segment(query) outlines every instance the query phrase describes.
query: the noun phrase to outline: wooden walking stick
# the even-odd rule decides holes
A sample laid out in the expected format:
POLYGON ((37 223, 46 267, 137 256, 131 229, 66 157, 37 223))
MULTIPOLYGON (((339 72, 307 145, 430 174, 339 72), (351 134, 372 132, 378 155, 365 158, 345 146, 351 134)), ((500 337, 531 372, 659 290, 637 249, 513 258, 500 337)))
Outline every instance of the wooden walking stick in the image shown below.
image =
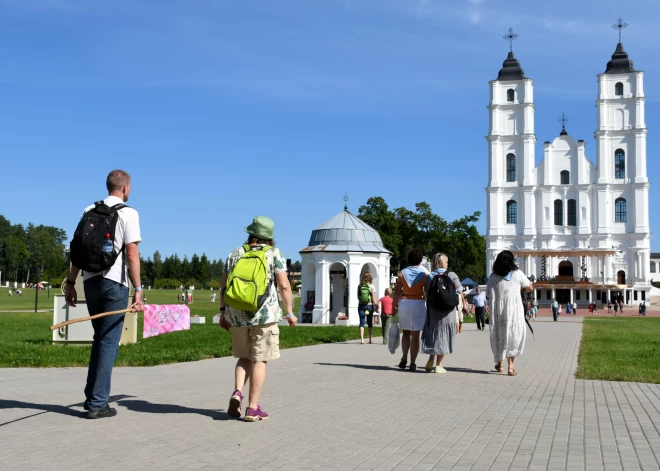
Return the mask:
POLYGON ((91 316, 74 319, 70 320, 51 326, 49 330, 53 331, 61 327, 80 322, 87 321, 98 318, 111 315, 133 312, 131 308, 127 309, 107 312, 91 316))

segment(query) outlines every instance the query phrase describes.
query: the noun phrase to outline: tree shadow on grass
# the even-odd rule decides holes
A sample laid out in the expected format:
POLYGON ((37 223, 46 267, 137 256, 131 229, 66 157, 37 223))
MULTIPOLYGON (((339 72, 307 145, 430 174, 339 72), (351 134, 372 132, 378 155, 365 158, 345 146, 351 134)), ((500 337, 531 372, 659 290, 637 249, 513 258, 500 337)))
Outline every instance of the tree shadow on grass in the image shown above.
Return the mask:
MULTIPOLYGON (((82 418, 85 417, 86 411, 73 409, 71 407, 78 407, 83 408, 83 403, 78 403, 67 406, 52 404, 40 404, 14 400, 0 399, 0 410, 5 409, 31 409, 42 410, 40 412, 16 419, 8 422, 0 423, 0 427, 14 423, 23 420, 41 415, 51 412, 63 415, 82 418)), ((111 396, 108 403, 112 403, 121 400, 125 398, 134 397, 129 395, 119 395, 115 396, 111 396)))
POLYGON ((144 400, 120 400, 117 404, 126 408, 132 411, 145 413, 164 414, 196 414, 209 417, 214 420, 238 420, 227 415, 225 410, 218 410, 194 408, 176 405, 152 403, 144 400))

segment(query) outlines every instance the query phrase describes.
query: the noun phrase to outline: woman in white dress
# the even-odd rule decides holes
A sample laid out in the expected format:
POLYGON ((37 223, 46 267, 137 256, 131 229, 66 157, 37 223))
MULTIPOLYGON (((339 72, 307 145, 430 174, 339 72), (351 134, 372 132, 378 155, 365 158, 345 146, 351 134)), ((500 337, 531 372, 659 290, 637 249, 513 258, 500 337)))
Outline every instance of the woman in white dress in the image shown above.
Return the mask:
POLYGON ((490 309, 489 325, 490 329, 490 342, 496 364, 495 369, 499 372, 503 371, 503 362, 506 357, 508 363, 508 374, 515 377, 517 373, 514 368, 514 359, 523 353, 526 334, 526 326, 521 291, 530 292, 534 290, 530 281, 517 267, 513 253, 505 249, 497 257, 493 266, 493 272, 489 278, 487 286, 487 297, 489 301, 490 309))
POLYGON ((416 371, 416 359, 420 349, 420 333, 423 329, 426 318, 426 308, 424 288, 428 272, 421 264, 423 260, 423 252, 419 249, 412 249, 408 254, 408 262, 410 266, 401 271, 397 278, 393 302, 394 309, 399 318, 399 325, 402 332, 401 346, 403 355, 398 368, 406 369, 408 355, 410 351, 410 371, 416 371))

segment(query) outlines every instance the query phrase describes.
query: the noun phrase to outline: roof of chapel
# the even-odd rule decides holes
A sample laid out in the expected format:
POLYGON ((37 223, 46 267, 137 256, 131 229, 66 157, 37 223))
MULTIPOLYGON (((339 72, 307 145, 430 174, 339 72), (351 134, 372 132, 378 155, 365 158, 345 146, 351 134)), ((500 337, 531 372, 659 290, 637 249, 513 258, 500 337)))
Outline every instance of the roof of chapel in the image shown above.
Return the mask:
POLYGON ((390 253, 383 245, 380 235, 377 231, 351 213, 348 209, 344 210, 319 226, 312 231, 308 245, 300 252, 359 252, 382 253, 390 253))

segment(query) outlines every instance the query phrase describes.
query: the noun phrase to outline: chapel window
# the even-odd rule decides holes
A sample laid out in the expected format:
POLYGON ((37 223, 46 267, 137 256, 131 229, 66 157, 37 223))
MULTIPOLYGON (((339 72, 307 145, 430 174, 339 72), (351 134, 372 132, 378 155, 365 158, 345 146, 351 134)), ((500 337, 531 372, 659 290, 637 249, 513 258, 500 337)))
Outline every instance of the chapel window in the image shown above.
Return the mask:
POLYGON ((615 152, 615 179, 625 179, 625 152, 621 149, 617 149, 615 152))
POLYGON ((516 224, 517 222, 517 202, 512 200, 513 201, 508 201, 506 206, 507 208, 507 223, 510 224, 516 224))
POLYGON ((615 222, 622 223, 627 222, 627 201, 623 198, 617 198, 615 201, 615 222))
POLYGON ((562 200, 558 199, 554 201, 554 224, 558 226, 562 226, 563 224, 563 204, 562 200))
POLYGON ((514 102, 515 98, 515 91, 512 89, 508 89, 507 92, 507 102, 514 102))
POLYGON ((567 225, 572 226, 576 226, 577 216, 577 211, 576 200, 572 199, 569 199, 567 203, 567 225))
POLYGON ((514 154, 507 154, 506 160, 507 182, 516 182, 516 159, 514 154))
POLYGON ((650 272, 652 273, 656 273, 656 262, 652 261, 650 263, 650 272))
POLYGON ((569 171, 565 170, 560 172, 560 183, 563 184, 569 184, 570 176, 569 171))
POLYGON ((615 84, 615 95, 618 96, 623 96, 623 84, 620 82, 619 82, 615 84))

